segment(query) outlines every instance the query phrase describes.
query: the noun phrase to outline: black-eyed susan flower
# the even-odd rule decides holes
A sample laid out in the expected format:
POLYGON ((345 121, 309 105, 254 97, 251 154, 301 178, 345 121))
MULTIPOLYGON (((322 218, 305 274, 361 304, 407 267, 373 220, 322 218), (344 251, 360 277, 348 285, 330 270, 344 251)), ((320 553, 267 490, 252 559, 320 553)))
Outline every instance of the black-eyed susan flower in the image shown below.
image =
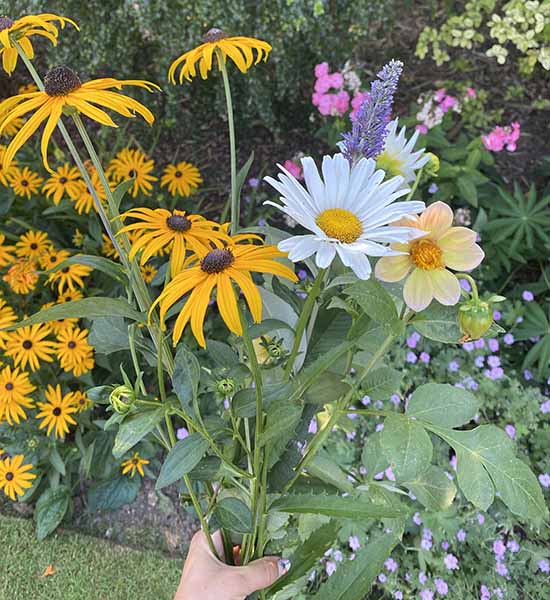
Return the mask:
POLYGON ((16 367, 20 365, 23 369, 28 365, 33 372, 40 368, 40 361, 47 362, 52 362, 55 351, 55 346, 54 342, 44 339, 52 332, 50 326, 46 323, 42 323, 22 327, 10 332, 6 344, 5 355, 12 358, 16 367))
POLYGON ((24 456, 20 454, 13 457, 8 457, 0 461, 0 489, 14 502, 17 496, 23 496, 25 492, 24 490, 32 487, 32 480, 36 478, 36 474, 29 472, 33 468, 32 464, 23 464, 24 456))
POLYGON ((5 243, 6 239, 4 235, 0 233, 0 268, 12 263, 15 259, 13 254, 15 247, 11 245, 5 243))
POLYGON ((45 192, 47 197, 52 199, 54 205, 58 205, 61 200, 65 195, 74 200, 80 192, 79 182, 82 181, 80 173, 77 167, 72 167, 67 163, 57 169, 46 181, 43 187, 43 191, 45 192))
POLYGON ((17 368, 13 369, 7 364, 0 372, 0 423, 5 420, 11 425, 14 423, 18 424, 21 419, 26 419, 27 415, 24 409, 30 409, 34 405, 32 397, 30 395, 36 388, 29 380, 28 373, 17 368))
POLYGON ((129 210, 122 215, 122 219, 133 218, 138 221, 123 227, 119 233, 126 232, 135 232, 140 234, 133 243, 129 255, 131 261, 139 251, 143 250, 140 261, 143 265, 162 248, 173 242, 173 246, 170 256, 170 266, 172 277, 182 269, 188 247, 192 252, 206 251, 211 248, 210 242, 230 241, 227 235, 219 225, 198 215, 188 214, 184 211, 176 210, 170 211, 162 208, 152 209, 142 207, 129 210))
POLYGON ((57 302, 58 304, 70 302, 82 299, 84 297, 81 290, 75 290, 71 291, 67 289, 63 294, 58 296, 57 302))
POLYGON ((122 474, 130 474, 130 477, 134 477, 137 471, 140 476, 144 477, 144 471, 143 466, 149 464, 149 460, 141 458, 138 452, 135 452, 132 458, 126 460, 121 463, 122 474))
MULTIPOLYGON (((63 319, 48 321, 48 323, 51 328, 53 334, 56 335, 68 328, 74 327, 78 322, 78 318, 65 318, 63 319)), ((53 302, 49 302, 41 305, 41 311, 51 307, 57 304, 53 302)))
POLYGON ((3 280, 9 285, 13 292, 20 294, 26 294, 34 290, 38 281, 37 266, 35 262, 24 259, 20 259, 15 261, 3 277, 3 280))
POLYGON ((83 412, 89 409, 93 405, 93 401, 89 398, 87 394, 79 390, 77 390, 70 393, 73 403, 76 407, 78 412, 83 412))
POLYGON ((145 265, 141 265, 140 267, 141 273, 143 280, 147 283, 151 283, 157 273, 157 269, 152 265, 149 264, 145 265))
POLYGON ((82 264, 74 263, 65 266, 50 274, 48 280, 52 285, 58 284, 58 293, 63 294, 66 289, 73 291, 78 288, 83 288, 85 284, 83 278, 89 276, 93 269, 92 267, 82 264))
POLYGON ((10 143, 4 157, 4 168, 8 167, 16 153, 47 118, 42 137, 41 144, 42 159, 46 168, 50 172, 47 155, 48 144, 54 129, 61 117, 63 111, 75 110, 101 124, 112 127, 118 127, 108 114, 96 105, 106 108, 126 117, 133 117, 136 113, 140 115, 151 125, 155 117, 143 104, 127 96, 110 90, 114 88, 119 90, 126 86, 136 86, 152 91, 160 88, 155 84, 140 80, 119 80, 112 78, 97 79, 82 83, 76 74, 66 66, 58 66, 49 71, 44 78, 44 91, 21 94, 5 100, 0 104, 0 113, 6 111, 6 116, 0 126, 0 134, 12 119, 23 116, 32 111, 36 111, 29 119, 10 143))
MULTIPOLYGON (((17 163, 14 159, 8 169, 3 169, 3 158, 7 149, 5 145, 0 145, 0 184, 6 187, 9 186, 9 182, 8 177, 11 172, 17 167, 17 163)), ((0 123, 2 119, 0 115, 0 123)))
POLYGON ((21 235, 18 242, 16 244, 16 253, 18 257, 27 259, 28 260, 35 260, 50 248, 51 248, 52 244, 47 233, 35 230, 29 230, 21 235))
MULTIPOLYGON (((23 118, 20 117, 13 119, 3 131, 2 135, 9 138, 13 137, 21 128, 24 125, 25 121, 23 118)), ((2 121, 5 115, 0 113, 0 122, 2 121)))
MULTIPOLYGON (((22 169, 15 167, 10 169, 8 164, 4 164, 4 170, 8 171, 7 178, 10 186, 16 195, 22 197, 31 198, 31 195, 38 193, 43 182, 43 178, 26 166, 22 169)), ((9 153, 9 147, 6 151, 5 156, 9 153)))
POLYGON ((161 179, 161 187, 167 187, 170 194, 174 197, 177 195, 186 197, 203 182, 199 169, 190 163, 183 161, 176 164, 167 165, 163 172, 161 179))
POLYGON ((221 60, 225 64, 228 57, 234 62, 240 71, 244 73, 254 64, 258 64, 262 58, 266 60, 272 48, 267 42, 253 38, 238 36, 231 36, 219 29, 213 28, 206 33, 203 39, 204 43, 178 57, 170 66, 168 76, 171 83, 176 84, 175 76, 177 69, 181 66, 179 77, 179 84, 183 83, 184 78, 190 82, 197 73, 197 62, 201 78, 206 79, 212 66, 215 55, 218 67, 221 71, 221 60), (257 55, 254 61, 254 49, 257 55))
POLYGON ((233 282, 241 289, 247 302, 254 321, 260 323, 262 316, 262 302, 260 294, 252 278, 252 272, 269 273, 297 281, 294 271, 274 259, 287 256, 274 246, 243 243, 247 236, 241 235, 233 237, 229 246, 206 250, 201 249, 197 253, 199 264, 187 267, 168 284, 153 305, 160 304, 160 315, 163 326, 167 310, 191 291, 176 320, 173 332, 174 346, 181 337, 184 329, 189 321, 195 338, 202 347, 206 346, 203 330, 203 325, 206 312, 213 290, 216 289, 216 300, 222 318, 229 329, 237 335, 242 335, 242 325, 239 315, 233 282))
POLYGON ((108 258, 113 258, 118 259, 119 255, 114 246, 110 237, 106 234, 102 232, 102 240, 101 251, 102 255, 108 258))
POLYGON ((134 183, 130 189, 130 193, 135 199, 140 191, 145 195, 150 196, 153 188, 152 182, 157 181, 158 178, 150 174, 154 168, 154 161, 150 159, 139 149, 134 149, 124 148, 112 159, 107 169, 107 174, 111 179, 117 183, 128 180, 134 179, 134 183))
POLYGON ((69 252, 65 250, 58 250, 51 246, 39 256, 38 261, 42 269, 46 271, 50 270, 60 264, 70 256, 69 252))
MULTIPOLYGON (((75 210, 80 214, 84 213, 88 214, 93 207, 97 213, 97 208, 95 204, 94 199, 86 183, 82 179, 76 183, 75 195, 68 198, 74 203, 75 210)), ((90 175, 90 179, 97 196, 102 204, 105 205, 107 196, 96 169, 88 169, 90 175)))
POLYGON ((54 430, 54 434, 56 438, 61 438, 69 432, 69 424, 75 425, 76 422, 71 415, 79 411, 74 404, 72 394, 68 393, 62 396, 61 388, 58 383, 55 387, 48 385, 45 392, 46 402, 37 402, 37 406, 40 411, 36 415, 36 419, 43 419, 39 425, 39 429, 47 428, 47 436, 54 430))
POLYGON ((1 330, 13 324, 17 321, 17 316, 12 307, 8 305, 4 299, 0 297, 0 349, 5 348, 5 343, 9 336, 9 332, 1 330))
POLYGON ((77 247, 82 247, 84 240, 84 235, 77 227, 74 232, 72 239, 73 244, 77 247))
POLYGON ((94 366, 93 351, 93 347, 87 342, 88 330, 76 327, 72 327, 61 330, 57 336, 57 341, 54 345, 57 353, 57 357, 63 370, 67 372, 72 371, 75 376, 79 376, 91 370, 94 366))
POLYGON ((37 35, 48 39, 56 46, 59 33, 59 28, 53 23, 57 23, 63 29, 68 22, 78 30, 78 25, 69 18, 47 13, 36 15, 28 15, 15 20, 7 16, 0 16, 0 52, 4 71, 10 75, 15 70, 18 58, 18 52, 13 40, 16 40, 27 57, 32 60, 34 56, 34 50, 30 38, 37 35))

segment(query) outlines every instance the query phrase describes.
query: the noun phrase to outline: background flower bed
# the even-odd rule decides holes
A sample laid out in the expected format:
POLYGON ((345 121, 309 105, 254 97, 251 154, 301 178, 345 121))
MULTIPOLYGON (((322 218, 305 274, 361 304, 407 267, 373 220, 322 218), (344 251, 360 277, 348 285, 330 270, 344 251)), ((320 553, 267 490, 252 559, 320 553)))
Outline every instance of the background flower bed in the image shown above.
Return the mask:
MULTIPOLYGON (((497 509, 481 526, 477 515, 470 514, 466 506, 456 515, 450 516, 441 523, 439 518, 433 524, 421 516, 422 524, 411 524, 410 538, 414 547, 421 549, 429 545, 425 540, 432 538, 432 547, 419 553, 416 562, 416 553, 406 552, 403 559, 396 553, 395 560, 401 565, 397 571, 391 563, 386 569, 386 573, 380 579, 380 588, 394 594, 402 588, 403 593, 415 594, 425 590, 436 592, 445 588, 434 580, 436 576, 473 597, 481 593, 481 585, 487 585, 490 593, 498 595, 494 590, 499 588, 510 597, 531 594, 535 597, 541 593, 547 556, 544 549, 545 539, 517 527, 505 514, 497 509), (507 545, 506 560, 494 560, 502 554, 497 544, 498 553, 494 551, 494 545, 500 538, 506 543, 516 540, 522 552, 513 552, 507 545), (458 557, 460 568, 456 570, 447 567, 444 558, 449 552, 439 548, 444 541, 450 543, 450 553, 458 557), (486 536, 485 552, 478 556, 474 547, 469 545, 469 539, 478 535, 479 530, 486 536), (494 569, 500 563, 510 570, 508 575, 495 571, 490 578, 485 577, 489 566, 494 569), (432 579, 424 583, 419 571, 431 571, 432 579), (461 527, 466 533, 466 542, 459 542, 456 535, 461 527), (411 582, 405 579, 407 571, 411 572, 411 582), (426 533, 423 529, 429 529, 431 533, 426 533)), ((464 121, 459 126, 453 121, 441 127, 444 140, 448 141, 448 147, 441 141, 443 137, 434 130, 427 140, 428 147, 437 153, 450 166, 440 174, 440 181, 452 183, 457 178, 452 173, 452 167, 475 169, 478 174, 469 173, 475 189, 475 197, 482 210, 472 204, 461 189, 452 189, 449 196, 454 207, 462 207, 471 211, 471 218, 475 228, 481 231, 484 248, 492 258, 485 269, 484 276, 492 285, 495 281, 512 301, 505 305, 503 326, 508 330, 522 330, 518 317, 533 323, 534 335, 527 335, 533 339, 537 334, 537 323, 541 323, 539 329, 544 331, 544 324, 531 301, 521 300, 525 289, 534 294, 536 302, 545 308, 548 291, 547 275, 539 262, 544 259, 547 245, 543 238, 529 247, 528 240, 517 248, 517 257, 509 257, 505 263, 508 237, 495 244, 496 235, 483 233, 484 220, 489 225, 497 219, 501 203, 495 206, 495 197, 499 198, 495 185, 513 194, 507 174, 512 164, 512 173, 519 177, 526 176, 525 158, 528 153, 538 164, 538 170, 529 169, 529 182, 534 181, 537 198, 548 204, 545 179, 548 174, 547 167, 536 151, 537 137, 529 137, 529 133, 519 142, 517 155, 499 157, 496 164, 492 164, 491 155, 481 154, 477 165, 466 164, 472 151, 468 144, 475 143, 480 152, 484 152, 479 137, 482 133, 487 133, 496 122, 491 123, 484 131, 471 122, 469 132, 464 121)), ((525 457, 529 459, 538 474, 548 473, 547 451, 548 447, 548 423, 546 398, 538 394, 537 381, 543 394, 547 392, 544 382, 547 376, 546 365, 542 364, 541 370, 537 372, 538 362, 532 372, 528 370, 534 377, 527 382, 523 362, 524 354, 536 344, 528 339, 520 344, 507 344, 499 339, 499 351, 491 351, 490 357, 500 356, 501 366, 486 357, 483 366, 476 366, 482 362, 477 357, 484 355, 487 349, 479 348, 470 353, 466 351, 446 351, 429 360, 414 349, 410 348, 402 352, 417 352, 416 364, 410 355, 407 378, 401 387, 401 403, 413 379, 416 386, 422 382, 423 369, 430 369, 433 374, 448 378, 449 373, 456 373, 456 383, 463 383, 468 374, 481 386, 477 393, 482 395, 487 419, 503 425, 513 426, 519 447, 525 457), (491 370, 504 368, 503 378, 497 377, 491 370), (448 365, 458 362, 458 371, 448 365), (524 392, 523 386, 535 391, 524 392), (489 369, 490 375, 484 374, 484 369, 489 369), (512 383, 515 378, 521 383, 512 383)), ((297 139, 292 135, 280 139, 280 146, 285 152, 281 159, 290 157, 299 150, 307 151, 323 141, 312 141, 309 137, 321 124, 316 115, 308 125, 306 116, 315 112, 309 103, 313 79, 313 66, 322 60, 326 60, 339 69, 351 54, 351 49, 345 48, 340 55, 334 54, 334 48, 326 49, 319 45, 312 53, 309 64, 298 63, 290 57, 281 60, 280 69, 288 69, 287 77, 279 72, 270 78, 267 87, 261 87, 263 82, 255 82, 256 74, 250 76, 253 85, 240 91, 240 101, 250 106, 250 119, 253 124, 255 119, 270 123, 273 114, 293 119, 296 113, 304 115, 304 125, 297 139), (291 79, 298 72, 302 80, 307 73, 307 84, 291 79), (265 102, 269 98, 285 98, 284 103, 265 102), (268 86, 275 82, 282 87, 275 92, 268 86)), ((487 105, 479 108, 477 119, 490 110, 502 110, 503 123, 509 122, 523 112, 524 106, 515 110, 513 94, 518 94, 509 88, 506 92, 512 95, 507 103, 492 95, 487 105)), ((358 452, 351 440, 343 441, 344 434, 336 433, 333 442, 343 465, 357 464, 357 454, 352 461, 353 452, 358 452)), ((151 147, 156 157, 164 152, 162 138, 156 146, 136 127, 134 137, 147 148, 151 147)), ((165 122, 170 125, 171 98, 162 97, 160 109, 165 115, 165 122)), ((143 67, 143 52, 138 60, 129 63, 129 72, 135 72, 136 63, 144 68, 142 73, 150 77, 150 63, 143 67)), ((78 17, 78 8, 60 2, 59 12, 78 17)), ((519 192, 512 196, 514 205, 520 206, 520 198, 524 198, 528 187, 523 180, 519 192)), ((140 47, 144 30, 137 28, 142 36, 125 40, 124 47, 140 47)), ((295 42, 289 45, 289 53, 300 47, 306 34, 303 29, 295 42)), ((321 577, 334 568, 326 563, 333 563, 337 567, 340 561, 327 558, 321 577)), ((265 169, 269 169, 272 165, 262 163, 261 158, 254 166, 258 175, 265 169)), ((527 87, 535 96, 539 79, 527 81, 527 87)), ((422 84, 423 91, 435 90, 433 79, 422 84)), ((268 215, 250 211, 252 223, 268 215)), ((249 187, 251 198, 258 194, 260 200, 265 192, 249 187)), ((247 28, 261 36, 261 30, 247 20, 247 28)), ((447 463, 452 457, 441 456, 441 463, 452 472, 447 463)), ((196 38, 205 29, 202 24, 190 37, 196 38)), ((416 112, 414 108, 409 111, 411 126, 417 121, 413 117, 416 112)), ((531 120, 522 120, 522 126, 528 133, 531 120)), ((357 37, 351 45, 361 54, 361 44, 357 45, 357 37)), ((206 178, 205 189, 212 183, 216 184, 215 178, 206 178)), ((408 357, 396 356, 396 364, 402 364, 408 357)), ((83 66, 93 64, 89 57, 83 58, 83 66)), ((334 18, 337 25, 341 26, 342 14, 334 18)), ((241 131, 250 128, 250 121, 241 125, 241 131)), ((159 72, 165 72, 165 65, 151 65, 158 68, 159 72)), ((405 106, 403 102, 396 110, 405 113, 405 106)), ((354 434, 359 441, 363 433, 360 429, 354 434)), ((122 14, 121 21, 128 24, 128 15, 122 14)), ((417 349, 430 354, 430 346, 417 349)), ((69 242, 66 235, 60 230, 59 236, 69 242)), ((465 184, 465 189, 471 193, 472 185, 465 184)), ((128 33, 132 30, 127 26, 120 29, 128 33)), ((243 11, 236 14, 249 15, 244 6, 243 11)), ((313 22, 309 12, 306 24, 313 22)), ((458 70, 458 79, 464 77, 464 73, 458 70)), ((190 32, 195 30, 182 26, 181 29, 190 32)), ((121 53, 119 47, 109 52, 121 53)), ((197 98, 193 98, 193 106, 197 106, 197 98)), ((101 43, 101 47, 105 49, 110 45, 101 43)), ((349 545, 349 540, 343 539, 344 545, 349 545)), ((117 10, 136 10, 132 7, 122 9, 117 10)), ((199 94, 203 92, 193 90, 192 94, 199 94)), ((173 137, 173 130, 165 136, 173 137)), ((118 12, 110 8, 110 14, 118 12)), ((544 75, 540 75, 540 81, 544 81, 544 75)), ((425 197, 431 192, 425 189, 425 197)), ((95 29, 88 25, 89 32, 95 29)), ((213 11, 207 13, 211 19, 213 11)), ((307 529, 307 522, 301 526, 307 529)), ((363 542, 357 534, 359 543, 363 542)), ((470 82, 466 74, 465 81, 470 82)), ((213 108, 220 107, 219 102, 213 108)), ((319 37, 319 44, 324 41, 319 37)), ((223 190, 218 191, 223 197, 223 190)))

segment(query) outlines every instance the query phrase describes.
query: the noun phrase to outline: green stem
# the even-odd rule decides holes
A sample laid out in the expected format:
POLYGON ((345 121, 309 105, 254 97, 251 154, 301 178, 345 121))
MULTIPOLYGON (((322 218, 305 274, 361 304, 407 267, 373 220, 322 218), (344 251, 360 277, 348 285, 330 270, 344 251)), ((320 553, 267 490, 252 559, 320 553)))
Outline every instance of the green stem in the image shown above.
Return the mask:
POLYGON ((474 300, 474 301, 478 302, 479 300, 477 285, 474 279, 469 275, 465 273, 457 273, 456 276, 459 279, 463 279, 467 280, 470 284, 472 289, 472 296, 474 300))
POLYGON ((422 167, 418 172, 416 176, 414 184, 406 198, 406 202, 412 199, 415 193, 421 179, 424 167, 422 167))
POLYGON ((297 356, 299 351, 301 341, 310 316, 321 289, 321 285, 327 269, 319 269, 310 291, 307 297, 298 320, 295 331, 295 335, 292 349, 286 364, 284 372, 287 379, 290 376, 297 356))
POLYGON ((230 149, 231 171, 231 232, 233 235, 239 230, 240 204, 240 200, 237 189, 237 167, 236 144, 233 107, 229 80, 225 61, 220 51, 216 48, 217 57, 219 62, 223 80, 224 90, 226 101, 229 132, 230 149))
MULTIPOLYGON (((136 325, 133 323, 128 326, 128 330, 129 346, 132 360, 136 376, 136 378, 140 378, 140 374, 141 372, 138 358, 135 346, 135 331, 136 325)), ((141 392, 144 396, 147 394, 146 389, 144 383, 142 379, 140 379, 140 388, 141 392)))

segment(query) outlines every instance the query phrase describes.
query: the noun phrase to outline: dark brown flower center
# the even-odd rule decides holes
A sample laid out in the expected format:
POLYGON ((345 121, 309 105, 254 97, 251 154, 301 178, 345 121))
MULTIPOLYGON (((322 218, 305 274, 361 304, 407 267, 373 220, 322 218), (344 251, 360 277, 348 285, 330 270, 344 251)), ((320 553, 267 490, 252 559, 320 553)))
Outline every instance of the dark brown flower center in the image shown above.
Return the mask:
POLYGON ((24 178, 21 182, 21 184, 23 187, 27 187, 29 184, 30 183, 26 180, 24 178))
POLYGON ((81 81, 74 71, 63 65, 60 65, 50 70, 46 75, 44 81, 45 92, 50 96, 64 96, 81 87, 81 81))
POLYGON ((14 386, 15 385, 11 382, 9 382, 5 384, 5 389, 9 391, 13 390, 14 386))
POLYGON ((178 170, 178 171, 175 172, 175 177, 179 178, 180 177, 182 176, 182 172, 178 170))
POLYGON ((182 215, 176 215, 171 216, 167 218, 166 222, 169 228, 175 231, 184 232, 188 231, 191 227, 192 223, 186 216, 182 215))
POLYGON ((132 460, 132 464, 137 465, 139 461, 137 460, 139 459, 133 458, 132 460))
POLYGON ((67 182, 67 178, 65 177, 61 177, 59 181, 61 184, 65 184, 67 182))
POLYGON ((30 340, 27 340, 23 341, 22 345, 24 349, 28 350, 32 348, 32 343, 30 340))
POLYGON ((14 21, 10 18, 6 16, 1 16, 0 19, 0 31, 11 28, 14 24, 14 21))
POLYGON ((36 250, 38 247, 36 243, 32 243, 31 242, 30 247, 32 250, 36 250))
POLYGON ((11 472, 7 472, 5 475, 5 479, 8 481, 12 481, 14 478, 14 474, 11 472))
POLYGON ((229 35, 220 29, 216 28, 211 28, 203 37, 203 41, 206 43, 210 43, 218 41, 225 38, 229 37, 229 35))
POLYGON ((129 173, 130 177, 135 178, 137 174, 135 169, 131 169, 129 173))
POLYGON ((217 249, 211 250, 201 261, 200 266, 203 271, 210 274, 222 272, 230 266, 235 260, 232 252, 228 249, 217 249))
POLYGON ((70 269, 68 268, 70 267, 66 267, 62 269, 61 268, 62 273, 68 273, 70 269))
POLYGON ((72 349, 74 349, 76 347, 76 343, 73 341, 69 341, 68 343, 68 347, 72 349))
POLYGON ((62 413, 61 408, 57 407, 55 408, 54 408, 52 412, 54 416, 58 417, 59 415, 60 417, 61 413, 62 413))

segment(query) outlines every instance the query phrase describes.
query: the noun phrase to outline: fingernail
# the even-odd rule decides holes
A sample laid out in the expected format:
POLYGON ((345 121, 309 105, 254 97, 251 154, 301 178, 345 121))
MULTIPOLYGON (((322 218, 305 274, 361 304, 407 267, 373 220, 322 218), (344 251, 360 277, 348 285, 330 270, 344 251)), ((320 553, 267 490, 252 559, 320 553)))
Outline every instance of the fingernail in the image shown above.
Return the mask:
POLYGON ((290 568, 291 564, 289 560, 283 559, 279 559, 278 562, 278 567, 279 577, 287 573, 290 568))

